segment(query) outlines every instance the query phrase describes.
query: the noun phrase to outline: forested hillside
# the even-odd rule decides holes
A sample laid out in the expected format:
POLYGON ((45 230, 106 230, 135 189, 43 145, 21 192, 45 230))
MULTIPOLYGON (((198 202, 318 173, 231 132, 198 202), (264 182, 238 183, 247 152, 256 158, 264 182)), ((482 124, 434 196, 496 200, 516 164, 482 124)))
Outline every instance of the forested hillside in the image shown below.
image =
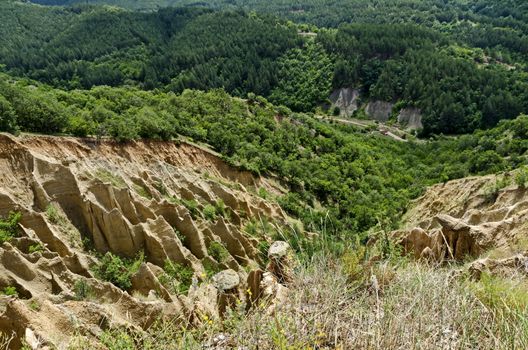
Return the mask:
POLYGON ((287 49, 298 46, 300 41, 295 29, 273 18, 263 17, 252 17, 243 13, 214 13, 209 10, 197 9, 166 9, 153 13, 140 13, 100 7, 80 7, 60 9, 40 7, 13 2, 3 2, 0 6, 0 20, 1 43, 0 60, 12 74, 23 75, 64 88, 88 88, 95 85, 118 86, 124 84, 136 84, 146 88, 163 87, 175 91, 182 91, 183 87, 206 89, 222 87, 234 94, 253 92, 260 94, 269 94, 271 86, 276 83, 278 66, 276 60, 287 49))
POLYGON ((246 10, 254 10, 260 13, 269 13, 290 19, 296 22, 312 24, 323 27, 336 27, 344 23, 413 23, 442 30, 473 46, 484 48, 508 49, 514 52, 526 53, 528 49, 528 5, 523 0, 471 0, 467 1, 459 0, 450 1, 428 0, 405 0, 399 1, 387 0, 377 1, 347 0, 343 1, 327 0, 320 1, 306 0, 293 2, 285 0, 273 0, 264 2, 255 0, 208 0, 204 1, 186 0, 151 0, 147 1, 127 0, 31 0, 36 3, 56 5, 68 5, 77 3, 108 4, 130 8, 154 9, 160 7, 198 4, 223 9, 242 8, 246 10))
MULTIPOLYGON (((87 88, 100 85, 131 85, 146 89, 160 88, 165 91, 181 92, 186 88, 202 89, 223 88, 231 94, 244 97, 249 93, 265 96, 276 104, 283 104, 295 111, 306 112, 325 104, 332 90, 340 88, 359 88, 363 101, 380 100, 395 103, 394 114, 404 107, 417 107, 423 115, 423 135, 464 133, 494 126, 500 119, 510 119, 528 110, 528 77, 525 54, 528 47, 525 22, 526 6, 518 2, 507 5, 490 0, 470 3, 427 1, 383 1, 374 3, 349 0, 343 10, 340 4, 301 3, 294 6, 287 2, 272 1, 264 6, 259 2, 243 1, 238 3, 208 2, 199 4, 236 12, 219 12, 196 7, 137 12, 99 6, 79 5, 72 7, 40 7, 9 0, 1 4, 0 41, 0 62, 14 75, 25 76, 62 88, 87 88), (261 13, 270 13, 308 23, 337 27, 329 29, 291 23, 261 13), (260 14, 242 12, 239 8, 257 10, 260 14), (318 32, 297 35, 308 30, 318 32), (38 32, 30 29, 39 26, 38 32), (355 24, 341 24, 350 21, 355 24)), ((105 3, 134 8, 134 2, 105 3)))
POLYGON ((385 224, 396 224, 411 198, 415 198, 426 185, 472 174, 493 172, 515 168, 526 162, 528 119, 524 117, 502 124, 498 129, 458 139, 442 139, 428 143, 403 143, 394 141, 346 126, 326 124, 304 114, 293 113, 286 108, 274 106, 261 97, 252 97, 246 101, 231 97, 222 90, 214 90, 207 93, 188 89, 181 94, 142 91, 134 88, 97 87, 89 91, 64 91, 20 81, 14 81, 5 75, 0 75, 0 129, 13 132, 64 133, 81 136, 111 137, 120 142, 141 138, 170 140, 182 135, 198 142, 205 142, 224 155, 231 163, 260 174, 276 174, 292 187, 292 192, 279 200, 285 209, 303 220, 316 231, 322 217, 331 222, 337 234, 352 237, 376 225, 381 221, 385 224), (325 211, 314 211, 317 202, 324 204, 325 211))

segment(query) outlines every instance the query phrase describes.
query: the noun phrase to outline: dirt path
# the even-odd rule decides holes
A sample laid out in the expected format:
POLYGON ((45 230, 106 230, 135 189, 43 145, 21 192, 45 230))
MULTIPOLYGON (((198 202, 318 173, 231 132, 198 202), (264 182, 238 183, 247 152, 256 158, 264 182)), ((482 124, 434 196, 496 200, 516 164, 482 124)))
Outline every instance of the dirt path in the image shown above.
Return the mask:
POLYGON ((336 117, 328 116, 316 115, 315 117, 320 120, 325 121, 334 121, 340 123, 349 125, 353 125, 364 129, 375 126, 378 132, 385 136, 389 137, 397 141, 402 142, 408 142, 408 140, 398 135, 397 132, 403 132, 400 129, 393 127, 388 126, 382 123, 377 124, 372 120, 365 120, 350 118, 345 119, 336 117))

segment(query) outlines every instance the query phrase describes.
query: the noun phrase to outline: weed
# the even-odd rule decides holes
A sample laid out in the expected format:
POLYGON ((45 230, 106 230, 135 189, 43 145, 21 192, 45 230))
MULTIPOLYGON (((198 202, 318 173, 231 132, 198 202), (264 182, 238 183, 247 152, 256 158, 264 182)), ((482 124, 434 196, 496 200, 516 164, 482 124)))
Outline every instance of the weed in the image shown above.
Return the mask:
POLYGON ((50 203, 46 208, 46 215, 49 221, 54 224, 63 224, 65 221, 65 219, 61 213, 59 208, 58 208, 57 204, 53 203, 50 203))
POLYGON ((494 203, 498 197, 500 191, 509 185, 510 185, 510 181, 508 178, 504 177, 497 177, 492 185, 489 186, 484 189, 484 196, 487 202, 494 203))
POLYGON ((109 183, 113 186, 119 188, 124 188, 126 187, 126 183, 122 177, 113 173, 106 169, 98 169, 95 173, 95 177, 102 181, 102 182, 109 183))
POLYGON ((11 240, 13 238, 17 236, 19 232, 19 223, 22 217, 21 213, 17 212, 10 212, 7 218, 0 218, 0 245, 11 240))
POLYGON ((8 286, 4 288, 0 293, 1 294, 8 296, 11 296, 18 297, 18 293, 16 287, 12 286, 8 286))
POLYGON ((181 243, 184 244, 186 240, 186 236, 177 229, 178 228, 173 227, 173 230, 175 234, 181 243))
POLYGON ((166 197, 170 195, 169 194, 168 190, 164 184, 163 182, 159 181, 154 183, 154 187, 161 195, 166 197))
POLYGON ((131 350, 136 349, 134 338, 125 331, 123 330, 106 330, 100 335, 99 339, 102 345, 104 345, 106 349, 111 350, 131 350))
POLYGON ((246 224, 244 228, 244 231, 249 235, 254 237, 258 236, 258 224, 254 221, 256 220, 252 220, 246 224))
POLYGON ((133 188, 136 193, 140 196, 144 198, 149 200, 153 198, 151 194, 144 186, 136 184, 133 184, 133 188))
POLYGON ((262 198, 264 199, 268 199, 269 195, 268 191, 265 188, 261 187, 260 187, 258 191, 258 195, 262 198))
POLYGON ((515 176, 515 182, 518 187, 522 189, 525 189, 528 182, 528 169, 525 165, 525 167, 520 168, 517 172, 515 176))
POLYGON ((220 268, 215 264, 208 260, 204 260, 202 263, 205 271, 206 277, 210 278, 216 274, 217 273, 221 271, 221 268, 220 268))
POLYGON ((222 199, 219 199, 215 204, 216 213, 221 216, 225 218, 228 218, 229 214, 228 216, 229 213, 225 204, 222 199))
POLYGON ((144 255, 141 251, 135 259, 124 259, 109 252, 102 257, 97 265, 92 268, 96 276, 101 279, 112 283, 123 290, 128 290, 131 286, 131 276, 138 271, 140 266, 144 261, 144 255))
POLYGON ((40 303, 36 300, 32 300, 29 304, 29 306, 32 310, 36 311, 40 311, 41 307, 40 303))
POLYGON ((87 282, 83 279, 80 279, 75 282, 74 287, 75 300, 82 301, 80 300, 85 300, 91 297, 92 295, 92 291, 90 287, 87 282))
POLYGON ((166 260, 164 267, 164 274, 160 276, 159 280, 165 287, 170 289, 176 294, 183 294, 187 293, 192 283, 194 272, 190 266, 184 266, 170 260, 166 260))
POLYGON ((198 203, 195 199, 187 200, 182 198, 180 199, 176 197, 173 197, 169 198, 170 203, 182 205, 187 208, 192 218, 195 220, 200 216, 200 212, 198 208, 198 203))
POLYGON ((210 243, 208 249, 207 247, 207 252, 209 256, 210 256, 217 261, 217 262, 222 263, 226 262, 229 256, 229 253, 223 243, 215 241, 214 241, 210 243))
POLYGON ((218 215, 217 212, 217 208, 214 206, 210 204, 205 205, 205 206, 203 210, 203 214, 205 218, 206 219, 212 221, 216 221, 218 215))
POLYGON ((44 250, 44 246, 42 244, 38 243, 29 246, 28 251, 30 254, 33 253, 38 252, 42 252, 44 250))

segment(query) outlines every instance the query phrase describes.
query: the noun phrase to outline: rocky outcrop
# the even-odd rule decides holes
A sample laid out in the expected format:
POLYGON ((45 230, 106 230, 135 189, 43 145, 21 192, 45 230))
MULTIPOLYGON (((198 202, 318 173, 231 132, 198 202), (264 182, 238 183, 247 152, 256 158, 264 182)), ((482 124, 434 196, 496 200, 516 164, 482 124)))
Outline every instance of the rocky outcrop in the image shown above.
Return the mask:
MULTIPOLYGON (((258 245, 268 237, 250 237, 244 233, 244 228, 252 218, 265 218, 274 225, 288 225, 289 220, 279 206, 255 195, 261 187, 271 193, 280 194, 282 190, 271 181, 228 166, 215 152, 187 143, 145 141, 120 144, 108 141, 99 142, 69 138, 24 136, 18 138, 0 133, 0 217, 5 217, 12 211, 21 212, 18 236, 0 246, 0 290, 12 286, 19 297, 0 299, 0 331, 15 337, 10 347, 17 349, 23 339, 52 347, 63 347, 75 331, 95 342, 102 330, 115 325, 143 329, 159 319, 189 321, 194 319, 193 314, 222 314, 230 305, 232 296, 244 300, 249 268, 258 266, 258 245), (91 267, 98 262, 98 254, 110 252, 125 258, 133 258, 143 252, 145 261, 131 279, 131 289, 124 291, 107 282, 94 278, 91 267), (189 292, 182 294, 164 284, 167 277, 163 269, 167 261, 193 274, 189 292), (227 271, 238 278, 238 283, 227 290, 206 275, 206 265, 208 270, 227 271), (216 303, 217 297, 230 296, 226 302, 216 303), (215 215, 204 215, 204 208, 216 211, 215 215), (215 241, 217 250, 209 250, 215 241)), ((176 275, 169 278, 185 278, 185 283, 189 283, 189 278, 176 275)))
POLYGON ((389 102, 381 101, 372 101, 367 104, 365 109, 365 113, 372 119, 382 122, 386 122, 390 118, 394 104, 389 102))
POLYGON ((528 191, 513 184, 514 173, 507 173, 498 176, 470 177, 433 186, 420 198, 416 201, 404 218, 404 229, 392 233, 398 238, 405 251, 414 255, 414 257, 437 261, 453 260, 462 261, 468 257, 476 258, 487 252, 492 250, 506 256, 515 252, 511 250, 518 242, 526 239, 526 223, 528 219, 528 191), (497 188, 497 182, 506 184, 504 188, 497 188))
POLYGON ((360 95, 360 91, 356 89, 348 88, 342 88, 333 91, 329 98, 332 103, 332 107, 338 107, 340 111, 340 116, 347 117, 352 116, 355 111, 359 108, 358 102, 360 95))
POLYGON ((414 130, 423 129, 422 118, 421 111, 417 108, 409 107, 411 108, 403 108, 398 115, 397 122, 405 128, 409 130, 414 130))

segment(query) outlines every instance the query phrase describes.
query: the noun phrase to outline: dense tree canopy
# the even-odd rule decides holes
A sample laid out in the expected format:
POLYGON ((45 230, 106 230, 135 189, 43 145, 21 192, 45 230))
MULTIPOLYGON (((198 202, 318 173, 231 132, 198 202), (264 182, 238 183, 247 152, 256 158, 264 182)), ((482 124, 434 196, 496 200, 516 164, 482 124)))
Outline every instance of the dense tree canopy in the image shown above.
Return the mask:
POLYGON ((333 0, 292 2, 283 0, 258 1, 250 0, 211 0, 198 3, 176 0, 140 2, 151 11, 137 12, 114 7, 92 5, 103 3, 137 10, 140 6, 137 0, 66 1, 39 1, 46 4, 73 5, 68 7, 45 7, 9 0, 0 4, 0 62, 10 74, 29 77, 63 89, 88 88, 95 86, 133 86, 148 90, 157 89, 179 93, 186 89, 208 90, 222 88, 232 95, 243 97, 250 93, 264 96, 276 104, 283 104, 294 110, 307 112, 325 104, 332 89, 345 87, 362 89, 362 101, 379 100, 396 103, 396 109, 408 106, 418 107, 424 116, 423 137, 435 134, 459 134, 494 126, 502 119, 510 119, 521 113, 528 113, 528 72, 526 57, 528 46, 527 6, 522 1, 474 0, 467 1, 413 0, 381 0, 377 1, 347 0, 338 3, 333 0), (184 8, 156 8, 160 5, 192 5, 184 8), (269 14, 305 22, 295 24, 269 14))

